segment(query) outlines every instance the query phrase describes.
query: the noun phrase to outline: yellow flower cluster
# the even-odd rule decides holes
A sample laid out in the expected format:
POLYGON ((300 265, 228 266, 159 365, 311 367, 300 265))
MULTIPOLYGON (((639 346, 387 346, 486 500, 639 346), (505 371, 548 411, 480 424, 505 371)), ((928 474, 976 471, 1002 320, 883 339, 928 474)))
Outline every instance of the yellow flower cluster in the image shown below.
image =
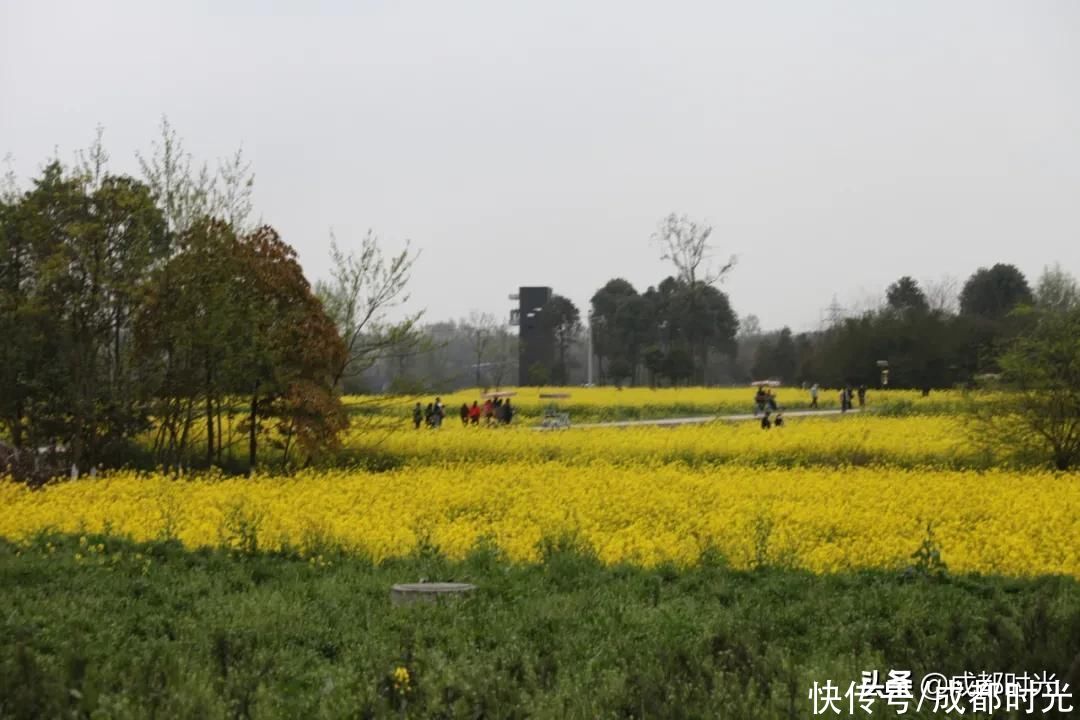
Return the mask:
POLYGON ((528 462, 509 458, 505 461, 417 465, 386 473, 308 471, 291 478, 224 479, 215 476, 181 482, 123 472, 33 491, 12 483, 0 483, 0 536, 21 541, 46 528, 74 534, 108 532, 142 541, 172 535, 188 546, 293 547, 315 554, 332 544, 377 560, 409 553, 421 543, 432 543, 450 556, 461 557, 480 542, 494 543, 514 561, 539 560, 543 539, 571 535, 609 562, 693 564, 705 551, 716 550, 740 568, 761 562, 780 563, 822 572, 856 568, 907 566, 931 522, 949 570, 1025 575, 1052 573, 1080 576, 1080 483, 1075 475, 1042 472, 910 470, 882 466, 863 468, 754 468, 732 463, 690 469, 680 463, 614 464, 599 457, 580 462, 528 462))
POLYGON ((408 458, 413 463, 528 461, 557 460, 577 465, 603 460, 619 464, 635 463, 650 465, 676 461, 693 463, 727 461, 751 462, 880 463, 953 467, 971 465, 979 450, 971 445, 955 416, 882 417, 869 415, 810 417, 791 416, 784 427, 765 433, 756 422, 716 422, 668 427, 635 426, 573 429, 541 433, 526 424, 513 427, 462 426, 456 419, 435 430, 425 429, 381 433, 358 429, 351 432, 345 444, 408 458))
POLYGON ((407 694, 411 688, 411 677, 407 668, 402 666, 396 666, 392 674, 393 682, 395 691, 402 695, 407 694))
MULTIPOLYGON (((637 409, 643 417, 664 416, 671 408, 694 414, 710 414, 718 412, 748 412, 752 409, 755 389, 750 387, 629 388, 619 389, 612 387, 525 387, 502 389, 515 394, 510 398, 517 411, 534 416, 551 404, 596 411, 620 407, 637 409), (540 395, 569 395, 565 398, 551 399, 540 395)), ((913 390, 882 390, 874 388, 868 391, 869 407, 905 402, 918 411, 935 413, 953 408, 964 401, 964 396, 958 391, 934 391, 928 398, 913 390)), ((433 402, 436 393, 421 398, 409 396, 349 396, 344 401, 347 407, 356 410, 368 409, 391 413, 396 417, 407 417, 416 401, 433 402)), ((483 402, 483 389, 472 388, 439 395, 451 416, 463 403, 471 405, 473 401, 483 402)), ((780 406, 805 407, 811 402, 809 390, 792 387, 783 387, 773 390, 780 406)), ((839 408, 839 389, 823 389, 819 392, 819 406, 823 409, 839 408)))

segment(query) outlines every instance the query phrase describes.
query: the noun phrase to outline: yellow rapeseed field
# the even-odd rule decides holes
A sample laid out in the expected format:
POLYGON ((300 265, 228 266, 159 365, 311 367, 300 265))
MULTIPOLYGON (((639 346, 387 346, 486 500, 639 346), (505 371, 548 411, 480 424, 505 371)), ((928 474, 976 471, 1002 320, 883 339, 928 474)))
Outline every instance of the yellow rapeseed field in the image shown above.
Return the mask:
MULTIPOLYGON (((630 388, 598 387, 589 388, 577 387, 508 387, 501 390, 515 393, 510 400, 519 412, 532 416, 553 403, 565 408, 575 408, 590 414, 605 414, 617 408, 631 409, 645 417, 663 416, 673 409, 696 414, 709 414, 717 412, 749 412, 753 405, 754 389, 749 387, 630 388), (540 395, 568 395, 564 398, 546 399, 540 395)), ((346 406, 359 410, 366 406, 405 418, 416 401, 431 402, 438 395, 446 406, 449 414, 455 416, 462 403, 483 402, 483 389, 473 388, 444 394, 432 393, 420 397, 408 396, 353 396, 345 398, 346 406)), ((872 388, 867 392, 870 407, 903 403, 920 412, 940 412, 954 408, 966 399, 959 391, 935 391, 925 398, 917 390, 883 390, 872 388)), ((810 402, 809 391, 801 388, 781 387, 774 390, 779 405, 804 409, 810 402)), ((823 409, 839 408, 838 389, 823 389, 819 393, 819 406, 823 409)))
POLYGON ((407 420, 397 420, 390 427, 406 432, 373 432, 370 428, 354 430, 346 439, 347 446, 394 454, 416 463, 490 461, 533 461, 556 460, 581 465, 601 459, 612 463, 653 465, 669 462, 759 462, 781 461, 786 464, 813 463, 889 463, 910 466, 967 466, 978 460, 979 450, 969 442, 962 424, 953 416, 881 417, 867 414, 842 417, 790 417, 784 428, 764 433, 756 422, 716 422, 668 427, 641 426, 588 428, 541 432, 526 424, 509 427, 479 425, 463 427, 457 418, 448 418, 438 430, 423 428, 415 431, 407 420))
POLYGON ((1080 576, 1080 484, 1076 476, 1041 472, 910 470, 889 467, 764 469, 729 463, 691 469, 679 463, 615 465, 599 457, 582 463, 526 462, 508 458, 503 462, 428 464, 377 474, 355 471, 303 472, 291 478, 226 479, 217 477, 175 481, 123 472, 31 491, 12 483, 0 483, 0 535, 19 541, 47 528, 70 533, 106 532, 139 540, 171 536, 191 547, 240 544, 257 538, 259 548, 295 547, 314 553, 330 543, 378 559, 407 554, 423 541, 459 558, 482 541, 496 544, 513 561, 537 561, 542 539, 571 535, 592 548, 605 563, 694 563, 705 549, 715 549, 740 568, 763 562, 787 564, 820 572, 859 568, 892 568, 908 566, 931 521, 949 569, 1025 576, 1048 573, 1080 576))

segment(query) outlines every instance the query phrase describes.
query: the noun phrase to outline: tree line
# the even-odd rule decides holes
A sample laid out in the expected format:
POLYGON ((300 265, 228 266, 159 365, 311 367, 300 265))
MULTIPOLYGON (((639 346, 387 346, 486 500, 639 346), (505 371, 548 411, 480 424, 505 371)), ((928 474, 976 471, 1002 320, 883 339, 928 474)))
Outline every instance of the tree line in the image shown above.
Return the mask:
POLYGON ((194 464, 254 468, 270 460, 285 467, 305 463, 334 444, 348 421, 339 395, 343 382, 391 352, 417 344, 416 314, 395 322, 385 321, 386 310, 401 301, 414 255, 407 251, 384 258, 372 233, 357 254, 333 248, 334 274, 314 289, 305 277, 294 250, 270 225, 249 223, 253 176, 241 152, 221 163, 216 173, 195 166, 166 120, 151 155, 139 157, 142 177, 111 173, 101 137, 71 165, 51 160, 22 192, 9 176, 0 199, 0 436, 33 470, 45 457, 59 455, 78 470, 133 462, 176 467, 194 464))
POLYGON ((788 329, 754 338, 754 347, 749 367, 750 375, 758 379, 777 378, 789 383, 814 382, 833 387, 848 384, 878 385, 882 378, 878 361, 887 361, 889 386, 928 390, 973 384, 982 376, 1001 374, 1000 358, 1020 336, 1032 329, 1035 315, 1021 311, 1024 307, 1057 314, 1076 307, 1078 296, 1076 281, 1059 267, 1047 268, 1034 288, 1014 265, 998 264, 977 270, 963 284, 954 310, 948 303, 931 303, 924 289, 912 278, 904 275, 886 289, 884 304, 853 317, 840 318, 820 332, 794 334, 788 329))

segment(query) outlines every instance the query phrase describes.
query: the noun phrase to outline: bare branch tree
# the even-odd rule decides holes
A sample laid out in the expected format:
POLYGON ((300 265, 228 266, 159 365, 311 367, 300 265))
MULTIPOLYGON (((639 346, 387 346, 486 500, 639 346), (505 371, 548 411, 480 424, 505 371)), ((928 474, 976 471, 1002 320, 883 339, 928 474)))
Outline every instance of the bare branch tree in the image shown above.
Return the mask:
POLYGON ((1045 267, 1037 283, 1035 292, 1036 304, 1040 309, 1056 312, 1067 312, 1080 305, 1080 286, 1075 278, 1057 262, 1051 267, 1045 267))
POLYGON ((185 231, 199 218, 210 213, 215 182, 205 163, 197 170, 193 170, 191 155, 185 151, 183 144, 166 117, 163 116, 160 128, 160 139, 152 143, 153 151, 149 157, 136 153, 144 179, 164 213, 170 235, 185 231))
POLYGON ((500 389, 509 374, 509 369, 516 364, 517 350, 517 335, 508 331, 505 327, 498 327, 492 345, 490 366, 492 370, 490 379, 496 390, 500 389))
POLYGON ((0 178, 0 201, 10 202, 14 202, 17 198, 19 194, 19 187, 16 173, 14 169, 14 157, 10 152, 5 154, 4 159, 5 170, 2 178, 0 178))
POLYGON ((104 127, 99 124, 95 129, 95 137, 88 149, 76 151, 76 167, 75 174, 81 178, 91 188, 99 188, 106 172, 109 156, 103 144, 104 127))
POLYGON ((657 231, 652 236, 652 241, 661 247, 661 259, 671 261, 676 268, 678 279, 692 286, 699 282, 709 285, 721 280, 735 265, 736 259, 733 254, 726 263, 718 269, 712 269, 708 264, 711 247, 708 242, 712 232, 712 226, 697 223, 685 215, 679 216, 672 212, 660 221, 657 231))
POLYGON ((472 311, 468 320, 461 323, 467 328, 474 361, 475 379, 475 387, 483 387, 482 370, 488 357, 488 353, 495 337, 496 323, 494 316, 489 313, 483 313, 472 311))
POLYGON ((340 384, 344 379, 358 376, 384 358, 395 357, 413 350, 423 340, 417 325, 423 311, 408 315, 396 322, 389 319, 389 312, 405 304, 410 299, 406 291, 412 268, 419 254, 411 252, 409 242, 399 254, 389 257, 383 255, 378 238, 372 230, 368 230, 358 252, 342 250, 332 232, 330 253, 332 262, 330 282, 317 282, 315 290, 326 310, 336 324, 347 349, 345 361, 336 373, 335 384, 340 384))
POLYGON ((747 314, 739 322, 738 338, 754 337, 762 334, 762 330, 760 320, 758 316, 754 314, 747 314))
POLYGON ((959 298, 960 282, 956 277, 949 275, 944 275, 935 280, 931 279, 921 281, 920 284, 924 291, 929 307, 932 311, 956 314, 959 309, 959 298))
POLYGON ((253 208, 253 199, 254 175, 251 170, 251 164, 244 155, 242 146, 236 150, 234 154, 224 159, 219 159, 216 180, 213 190, 212 206, 214 214, 229 223, 240 234, 249 230, 249 218, 253 208))

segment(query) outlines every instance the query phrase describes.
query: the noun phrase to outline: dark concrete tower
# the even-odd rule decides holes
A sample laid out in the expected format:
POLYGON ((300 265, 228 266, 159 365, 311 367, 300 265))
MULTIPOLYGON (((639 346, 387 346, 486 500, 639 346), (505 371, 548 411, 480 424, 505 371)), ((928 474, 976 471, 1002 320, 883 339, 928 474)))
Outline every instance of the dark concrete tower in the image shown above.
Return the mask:
POLYGON ((519 347, 518 384, 522 386, 530 384, 529 369, 538 364, 550 370, 554 359, 554 332, 551 324, 544 322, 543 309, 552 296, 552 289, 548 287, 520 287, 516 296, 510 298, 519 300, 516 318, 519 328, 519 347))

